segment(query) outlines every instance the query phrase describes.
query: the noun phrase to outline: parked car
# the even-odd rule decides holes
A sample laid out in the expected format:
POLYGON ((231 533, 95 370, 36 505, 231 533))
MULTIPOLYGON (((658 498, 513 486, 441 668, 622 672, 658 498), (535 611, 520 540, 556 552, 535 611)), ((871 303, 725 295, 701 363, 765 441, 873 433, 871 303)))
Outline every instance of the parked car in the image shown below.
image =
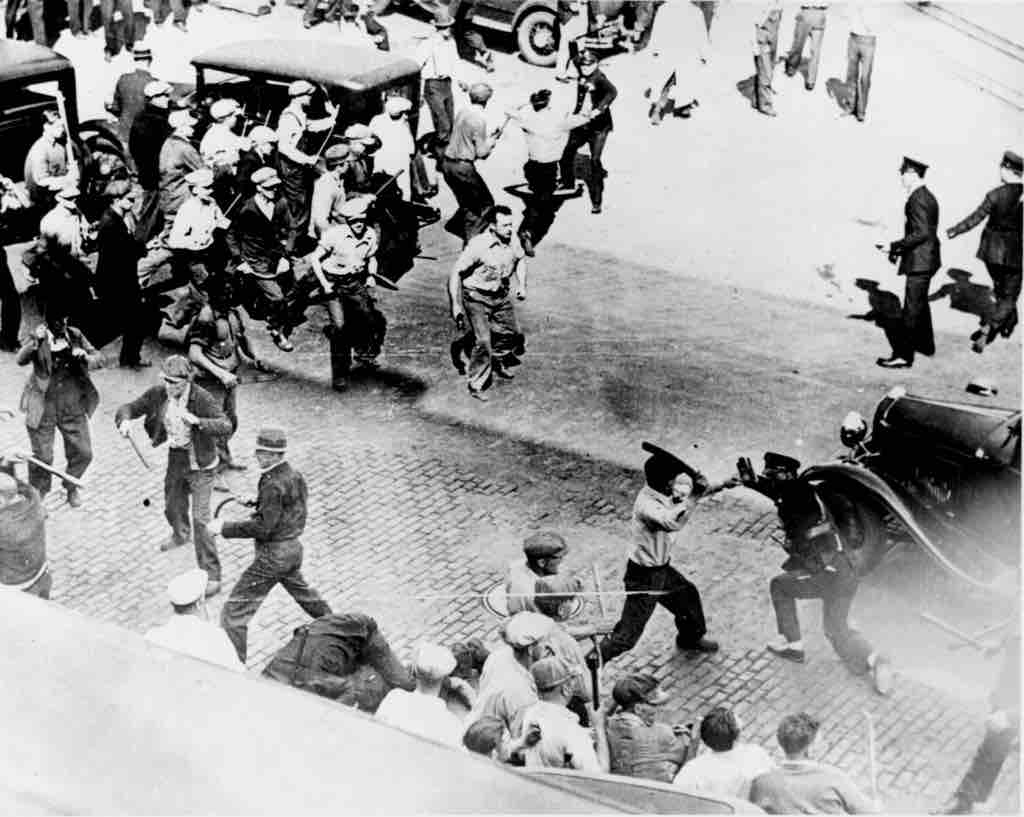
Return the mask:
POLYGON ((939 400, 907 394, 903 388, 894 388, 878 403, 871 426, 854 411, 844 420, 841 437, 849 452, 836 461, 807 468, 800 477, 816 485, 833 515, 861 575, 875 568, 893 545, 890 531, 905 534, 953 575, 971 585, 1001 595, 1017 593, 1021 535, 1020 500, 1021 410, 939 400))

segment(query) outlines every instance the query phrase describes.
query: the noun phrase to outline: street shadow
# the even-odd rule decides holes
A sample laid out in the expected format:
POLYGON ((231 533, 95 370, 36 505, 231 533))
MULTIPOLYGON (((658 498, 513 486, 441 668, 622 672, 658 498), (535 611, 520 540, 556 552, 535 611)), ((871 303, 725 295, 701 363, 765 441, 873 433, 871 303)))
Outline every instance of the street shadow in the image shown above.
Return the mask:
POLYGON ((373 369, 360 369, 352 372, 349 379, 349 387, 352 392, 363 391, 371 392, 381 390, 386 390, 393 396, 404 402, 413 402, 426 392, 428 385, 426 381, 406 371, 381 367, 373 369))
POLYGON ((756 107, 756 75, 752 75, 736 83, 737 91, 750 103, 752 107, 756 107))
POLYGON ((984 322, 988 321, 994 307, 994 302, 991 288, 986 285, 973 283, 970 279, 972 274, 962 269, 953 268, 946 273, 953 281, 945 284, 929 296, 929 301, 933 303, 948 297, 950 309, 977 316, 984 322))
POLYGON ((826 80, 826 91, 828 96, 834 101, 841 112, 848 114, 854 110, 855 102, 855 95, 852 86, 842 79, 833 77, 826 80))
POLYGON ((859 277, 855 282, 856 287, 866 292, 868 300, 869 309, 865 314, 848 314, 847 319, 861 320, 873 323, 884 332, 891 345, 894 339, 898 339, 898 333, 902 324, 902 307, 900 297, 891 291, 881 289, 878 281, 859 277))

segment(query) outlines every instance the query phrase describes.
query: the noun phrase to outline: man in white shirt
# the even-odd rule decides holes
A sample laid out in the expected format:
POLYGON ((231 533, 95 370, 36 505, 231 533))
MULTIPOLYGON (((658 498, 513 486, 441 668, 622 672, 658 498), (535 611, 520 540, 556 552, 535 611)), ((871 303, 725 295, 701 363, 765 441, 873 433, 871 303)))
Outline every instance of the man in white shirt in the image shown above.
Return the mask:
POLYGON ((167 243, 171 249, 199 252, 209 249, 213 245, 216 230, 226 230, 230 225, 230 221, 226 218, 213 197, 213 172, 207 168, 201 168, 189 174, 186 178, 192 194, 179 209, 174 220, 167 243))
POLYGON ((876 10, 867 4, 855 3, 849 6, 850 33, 848 40, 846 85, 849 96, 842 105, 845 113, 855 115, 858 121, 863 122, 865 118, 877 40, 878 23, 876 10))
MULTIPOLYGON (((449 677, 456 666, 456 659, 449 649, 433 644, 425 643, 420 645, 415 654, 413 672, 416 682, 416 690, 411 692, 398 688, 392 689, 385 697, 376 712, 376 718, 380 721, 412 733, 456 748, 462 745, 463 725, 457 716, 448 710, 444 700, 440 696, 441 688, 445 678, 449 677)), ((460 679, 454 679, 462 685, 469 687, 460 679)))
POLYGON ((526 767, 569 768, 592 773, 607 773, 609 769, 609 757, 605 724, 605 712, 599 708, 591 713, 595 735, 580 725, 578 716, 566 707, 574 692, 575 670, 558 656, 547 656, 533 664, 531 671, 540 699, 523 713, 523 733, 539 728, 541 741, 523 752, 526 767))
POLYGON ((423 95, 431 114, 435 136, 435 148, 439 157, 450 139, 454 117, 454 106, 452 85, 459 59, 456 43, 452 37, 454 22, 447 8, 442 7, 437 10, 434 21, 435 34, 424 40, 417 48, 415 58, 420 66, 423 80, 423 95))
POLYGON ((383 113, 376 116, 369 122, 369 128, 380 141, 380 146, 374 155, 374 170, 397 177, 396 185, 405 201, 411 200, 411 181, 410 166, 415 150, 415 143, 408 119, 408 114, 413 104, 406 98, 399 96, 391 96, 385 100, 383 113))
POLYGON ((239 660, 224 630, 209 622, 205 599, 208 581, 208 574, 202 569, 194 569, 174 578, 168 585, 168 592, 174 613, 171 619, 164 624, 149 630, 145 635, 146 640, 159 646, 238 672, 244 672, 244 667, 239 660))
POLYGON ((751 782, 760 775, 772 770, 774 765, 767 751, 756 744, 738 743, 740 729, 737 719, 731 711, 724 707, 716 707, 703 718, 700 729, 701 740, 709 750, 684 765, 674 779, 674 784, 690 791, 746 799, 749 794, 751 782))
POLYGON ((232 99, 219 99, 211 105, 209 111, 213 121, 200 143, 200 153, 205 163, 213 167, 233 167, 237 166, 241 152, 251 147, 250 140, 237 134, 235 130, 242 112, 238 102, 232 99))

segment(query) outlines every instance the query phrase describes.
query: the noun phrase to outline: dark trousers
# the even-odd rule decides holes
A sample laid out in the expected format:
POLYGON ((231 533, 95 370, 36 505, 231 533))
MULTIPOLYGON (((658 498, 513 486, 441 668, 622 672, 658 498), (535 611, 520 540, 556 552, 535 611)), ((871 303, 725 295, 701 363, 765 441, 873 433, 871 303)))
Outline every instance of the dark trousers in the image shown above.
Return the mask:
POLYGON ((700 595, 697 587, 670 565, 655 567, 644 567, 630 560, 627 564, 624 580, 625 590, 629 592, 638 592, 638 595, 627 595, 621 617, 611 634, 602 640, 599 648, 604 661, 608 661, 629 650, 637 643, 657 605, 661 605, 674 615, 677 632, 677 641, 680 645, 695 644, 707 633, 700 595), (644 595, 643 591, 667 593, 664 595, 644 595))
POLYGON ((140 296, 138 300, 130 306, 130 311, 125 312, 123 316, 123 324, 122 343, 119 355, 119 364, 123 366, 138 365, 141 361, 141 351, 148 327, 143 303, 140 296))
POLYGON ((823 37, 826 23, 826 13, 824 9, 801 8, 795 19, 793 41, 786 60, 786 74, 792 76, 797 72, 800 66, 805 46, 809 38, 810 45, 806 78, 806 85, 813 87, 816 81, 823 37))
POLYGON ((163 23, 169 14, 173 14, 173 21, 183 23, 187 21, 188 10, 184 3, 184 0, 151 0, 151 7, 153 14, 153 22, 158 25, 163 23))
POLYGON ((856 573, 846 557, 839 553, 832 566, 834 570, 821 570, 817 572, 785 572, 772 578, 769 589, 776 616, 778 632, 791 642, 802 639, 795 599, 821 599, 823 603, 823 628, 826 636, 839 656, 853 673, 862 674, 868 671, 867 659, 873 648, 860 633, 849 626, 848 617, 859 583, 856 573))
POLYGON ((380 354, 387 327, 386 320, 377 308, 374 299, 366 285, 362 281, 345 282, 334 282, 334 289, 338 296, 326 302, 331 325, 326 333, 330 343, 332 381, 338 381, 344 378, 350 371, 353 353, 357 361, 370 362, 380 354))
POLYGON ((494 204, 494 199, 485 182, 476 169, 474 162, 444 158, 441 166, 443 177, 451 189, 459 206, 458 211, 452 218, 453 231, 462 237, 465 242, 487 229, 487 213, 494 204))
POLYGON ((131 0, 100 0, 101 15, 105 36, 105 49, 108 54, 115 55, 120 52, 122 44, 126 50, 131 50, 135 41, 135 23, 131 0), (120 11, 122 18, 119 25, 114 19, 116 11, 120 11))
POLYGON ((230 439, 238 429, 237 402, 237 387, 228 388, 219 380, 211 376, 206 377, 196 377, 195 382, 209 393, 231 423, 231 434, 227 436, 220 436, 216 438, 215 442, 221 465, 225 466, 233 462, 229 446, 230 439))
MULTIPOLYGON (((38 428, 27 428, 28 435, 33 456, 49 465, 53 465, 55 432, 59 430, 62 436, 67 464, 65 470, 71 477, 82 477, 92 460, 91 440, 88 419, 85 415, 77 412, 65 414, 54 409, 53 405, 47 405, 38 428)), ((29 483, 44 496, 50 489, 52 480, 50 473, 29 463, 28 468, 29 483)), ((64 485, 66 489, 72 487, 69 483, 64 485)))
POLYGON ((914 361, 915 353, 920 353, 927 356, 933 355, 935 351, 934 338, 928 293, 933 272, 907 274, 904 300, 902 310, 902 324, 896 338, 890 338, 894 356, 900 357, 910 362, 914 361))
POLYGON ((72 34, 86 33, 90 33, 90 20, 93 4, 93 0, 67 0, 67 5, 69 24, 72 34))
POLYGON ((6 33, 7 37, 13 39, 15 35, 16 22, 23 2, 25 2, 31 26, 33 40, 36 44, 47 46, 48 42, 44 6, 43 0, 8 0, 5 15, 6 33))
POLYGON ((278 155, 278 170, 282 182, 280 193, 287 205, 289 218, 289 232, 287 243, 289 250, 294 248, 300 237, 308 235, 313 181, 312 168, 292 161, 286 157, 278 155))
POLYGON ((276 584, 280 584, 306 613, 314 619, 333 613, 331 608, 306 581, 301 572, 302 546, 297 538, 283 541, 257 544, 255 559, 239 578, 222 610, 221 625, 234 645, 241 661, 245 663, 247 652, 247 627, 255 613, 276 584))
POLYGON ((848 40, 847 59, 847 75, 846 82, 850 95, 851 112, 855 114, 859 120, 864 118, 870 89, 876 45, 876 36, 859 35, 851 33, 848 40))
POLYGON ((973 803, 988 800, 1005 760, 1010 753, 1019 734, 1019 728, 1017 724, 1012 723, 1008 729, 1002 730, 988 728, 984 738, 973 758, 968 770, 957 789, 957 796, 973 803))
POLYGON ((7 262, 6 253, 0 247, 0 349, 16 350, 18 346, 18 340, 22 314, 21 309, 20 297, 11 271, 7 262))
POLYGON ((163 228, 165 220, 164 215, 160 208, 159 198, 159 190, 155 188, 151 190, 143 189, 136 226, 136 238, 140 243, 145 243, 160 233, 163 228))
POLYGON ((989 343, 999 334, 1009 338, 1018 321, 1017 303, 1022 287, 1022 268, 997 264, 985 263, 993 284, 993 292, 996 303, 989 319, 989 343))
POLYGON ((292 304, 287 296, 280 276, 275 278, 260 278, 252 275, 251 280, 254 293, 259 302, 258 307, 262 312, 268 331, 281 331, 289 335, 291 328, 289 317, 291 313, 292 304))
POLYGON ((431 113, 435 134, 435 143, 439 158, 443 148, 450 139, 454 115, 454 106, 452 88, 452 82, 450 78, 424 80, 423 96, 431 113))
POLYGON ((168 455, 168 463, 165 478, 165 516, 171 527, 175 540, 182 543, 187 541, 191 529, 194 539, 197 567, 206 571, 210 580, 219 582, 221 578, 221 566, 214 539, 205 528, 211 517, 211 500, 214 470, 193 470, 190 465, 188 450, 171 448, 168 455), (190 522, 189 516, 189 498, 193 508, 190 522))
POLYGON ((590 153, 590 169, 589 192, 592 204, 600 207, 603 197, 605 172, 601 159, 606 142, 611 131, 610 128, 595 128, 589 124, 571 130, 567 144, 559 163, 559 171, 562 184, 568 185, 574 182, 575 176, 574 165, 577 152, 583 145, 587 145, 590 153))
POLYGON ((526 200, 520 232, 528 234, 535 245, 544 237, 552 225, 555 215, 555 203, 554 194, 557 186, 558 170, 558 162, 539 162, 529 159, 524 166, 524 175, 532 193, 526 200))
POLYGON ((469 349, 469 363, 467 369, 468 385, 471 390, 482 391, 491 386, 494 363, 510 355, 522 354, 524 342, 510 294, 494 295, 468 290, 463 290, 463 305, 470 327, 468 331, 456 344, 464 350, 469 349))
POLYGON ((777 56, 778 42, 778 31, 781 18, 781 12, 773 12, 763 25, 759 26, 756 33, 758 52, 754 57, 755 68, 754 105, 759 111, 768 112, 774 112, 772 83, 777 56))

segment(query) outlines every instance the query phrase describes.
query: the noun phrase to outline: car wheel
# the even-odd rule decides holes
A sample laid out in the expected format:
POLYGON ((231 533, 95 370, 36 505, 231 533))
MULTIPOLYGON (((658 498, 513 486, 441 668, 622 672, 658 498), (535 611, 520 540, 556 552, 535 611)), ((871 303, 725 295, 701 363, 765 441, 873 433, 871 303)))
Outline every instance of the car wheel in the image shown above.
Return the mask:
POLYGON ((860 492, 835 486, 820 486, 819 491, 822 500, 828 508, 839 530, 843 545, 849 555, 858 576, 865 576, 877 567, 890 549, 890 542, 884 516, 879 509, 860 492))
POLYGON ((520 22, 517 29, 517 41, 520 54, 525 61, 533 65, 544 67, 553 67, 557 60, 558 38, 555 15, 548 10, 538 9, 527 13, 520 22))

